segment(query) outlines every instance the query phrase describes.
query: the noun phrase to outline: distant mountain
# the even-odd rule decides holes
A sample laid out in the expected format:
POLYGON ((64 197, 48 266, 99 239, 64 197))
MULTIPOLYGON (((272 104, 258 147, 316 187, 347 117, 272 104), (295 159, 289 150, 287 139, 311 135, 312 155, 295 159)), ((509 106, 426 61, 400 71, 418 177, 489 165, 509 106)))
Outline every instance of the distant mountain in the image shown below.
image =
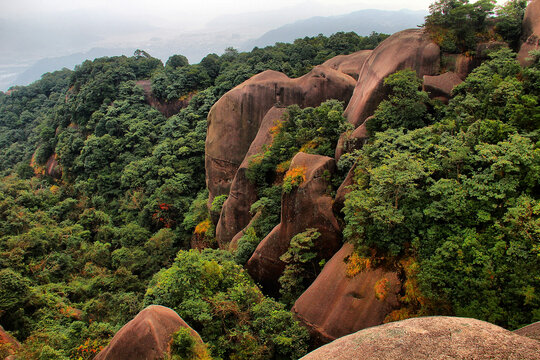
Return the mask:
POLYGON ((390 11, 369 9, 367 10, 361 10, 343 15, 323 17, 319 16, 295 22, 270 31, 256 39, 250 40, 242 45, 241 50, 251 50, 254 46, 261 47, 275 44, 277 42, 291 42, 298 38, 302 38, 308 36, 315 36, 322 33, 327 36, 340 31, 353 31, 360 35, 364 36, 369 35, 372 31, 391 34, 407 28, 414 28, 424 23, 424 18, 428 13, 424 11, 414 11, 408 10, 390 11))
POLYGON ((80 64, 86 60, 92 60, 96 58, 107 56, 115 56, 124 55, 131 56, 135 49, 116 49, 94 48, 86 52, 77 53, 69 55, 51 58, 45 58, 38 61, 16 77, 12 84, 23 85, 27 85, 37 80, 45 73, 63 69, 64 68, 73 69, 76 65, 80 64))

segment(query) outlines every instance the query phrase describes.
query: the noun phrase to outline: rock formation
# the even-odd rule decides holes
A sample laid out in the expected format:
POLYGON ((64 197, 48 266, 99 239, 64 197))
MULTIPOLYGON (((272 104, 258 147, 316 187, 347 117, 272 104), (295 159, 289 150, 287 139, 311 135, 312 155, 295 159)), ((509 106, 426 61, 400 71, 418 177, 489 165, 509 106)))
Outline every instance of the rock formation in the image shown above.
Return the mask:
POLYGON ((540 355, 540 342, 521 336, 489 323, 478 320, 466 318, 438 317, 427 317, 404 320, 366 329, 339 339, 316 350, 301 359, 306 360, 320 360, 333 359, 338 360, 375 359, 379 360, 424 359, 434 360, 441 359, 473 359, 477 360, 488 359, 526 360, 538 359, 540 355))
POLYGON ((271 143, 272 139, 270 130, 274 123, 281 118, 286 109, 273 106, 267 113, 262 120, 258 133, 249 148, 233 179, 228 197, 223 206, 220 218, 216 228, 216 238, 220 247, 227 247, 227 244, 250 222, 251 218, 249 211, 251 206, 257 199, 257 193, 255 185, 250 182, 246 177, 246 173, 249 162, 251 156, 260 152, 264 145, 271 143))
POLYGON ((440 49, 422 29, 409 29, 394 34, 385 40, 374 50, 366 61, 359 76, 356 88, 344 114, 350 122, 357 127, 363 123, 365 119, 372 115, 380 102, 388 94, 383 83, 385 77, 397 71, 409 68, 415 70, 420 78, 426 75, 437 75, 440 67, 440 49))
POLYGON ((107 347, 106 347, 96 356, 95 360, 141 360, 162 359, 164 354, 169 351, 169 344, 171 340, 171 335, 182 327, 189 329, 193 337, 201 344, 203 343, 199 335, 185 323, 177 313, 166 307, 155 305, 151 305, 142 311, 132 320, 120 329, 115 335, 107 347))
POLYGON ((253 278, 269 291, 277 289, 277 282, 286 265, 279 259, 287 250, 293 237, 309 228, 315 228, 322 234, 317 242, 316 249, 320 258, 330 258, 339 248, 341 241, 341 235, 337 221, 332 211, 332 198, 327 192, 330 180, 327 176, 335 170, 335 161, 331 158, 323 156, 307 154, 300 152, 293 158, 289 169, 303 169, 306 179, 295 189, 288 193, 284 193, 282 197, 281 222, 263 239, 246 265, 248 271, 253 278))
POLYGON ((356 80, 358 80, 359 75, 363 66, 365 62, 371 54, 373 50, 363 50, 347 55, 339 55, 332 58, 323 63, 322 65, 327 66, 331 68, 346 74, 352 77, 356 80))
POLYGON ((526 59, 528 56, 529 51, 540 49, 540 0, 533 0, 527 7, 523 21, 522 30, 522 37, 524 41, 518 54, 518 61, 524 66, 530 64, 526 59))
POLYGON ((400 290, 401 286, 396 273, 386 271, 381 268, 367 269, 352 277, 348 277, 346 259, 353 253, 354 247, 350 244, 345 244, 325 266, 321 273, 313 283, 301 296, 296 302, 292 310, 297 316, 310 330, 320 342, 325 343, 365 328, 381 324, 387 315, 398 307, 397 295, 400 290), (377 283, 383 281, 386 292, 384 297, 377 298, 375 287, 377 283))
POLYGON ((166 117, 170 117, 176 114, 183 108, 187 107, 191 99, 196 93, 191 93, 182 98, 171 101, 163 101, 156 98, 153 93, 151 87, 151 80, 140 80, 135 83, 139 86, 144 90, 145 101, 151 106, 157 110, 161 113, 166 117))
POLYGON ((540 322, 535 322, 537 323, 534 323, 516 330, 513 332, 516 334, 534 339, 540 342, 540 322))
POLYGON ((228 193, 233 179, 260 127, 263 119, 267 112, 275 105, 283 107, 293 104, 297 104, 301 107, 317 106, 324 101, 330 99, 336 99, 347 102, 351 95, 355 85, 354 79, 347 75, 325 66, 317 66, 309 73, 297 79, 291 79, 279 72, 268 70, 253 77, 228 92, 214 104, 208 116, 208 129, 206 141, 205 158, 207 185, 211 202, 215 196, 228 193))
POLYGON ((430 94, 430 98, 434 99, 438 99, 447 104, 450 98, 452 90, 454 87, 462 82, 461 78, 456 74, 452 72, 447 72, 441 75, 433 76, 425 75, 423 79, 423 90, 430 94))

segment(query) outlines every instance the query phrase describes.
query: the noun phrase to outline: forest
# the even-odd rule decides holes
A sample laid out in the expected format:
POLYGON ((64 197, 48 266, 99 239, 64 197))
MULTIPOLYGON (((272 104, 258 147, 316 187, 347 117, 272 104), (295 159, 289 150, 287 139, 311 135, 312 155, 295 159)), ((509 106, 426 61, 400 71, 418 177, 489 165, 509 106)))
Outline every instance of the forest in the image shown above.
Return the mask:
MULTIPOLYGON (((44 74, 38 82, 0 94, 0 325, 21 343, 15 359, 92 359, 106 346, 117 331, 149 304, 171 307, 203 338, 213 359, 298 359, 314 348, 314 340, 289 309, 315 279, 326 263, 313 249, 322 234, 311 228, 292 237, 290 249, 280 258, 286 264, 277 293, 265 292, 243 268, 261 241, 280 223, 281 199, 305 181, 303 169, 288 169, 292 159, 298 152, 332 157, 341 135, 355 130, 342 114, 346 104, 331 99, 316 107, 289 106, 272 130, 273 142, 250 160, 246 176, 257 189, 257 200, 250 208, 255 220, 244 232, 234 252, 219 248, 215 238, 216 220, 228 195, 216 196, 209 205, 205 174, 205 145, 208 113, 213 105, 231 89, 265 70, 277 70, 295 79, 333 57, 375 48, 390 35, 374 33, 365 37, 350 33, 337 33, 328 37, 321 35, 241 53, 230 47, 221 55, 209 54, 198 64, 190 64, 183 55, 172 55, 166 63, 139 49, 134 55, 88 60, 74 69, 44 74), (168 107, 181 100, 185 105, 175 114, 167 117, 150 104, 141 82, 150 80, 153 101, 168 107)), ((339 217, 344 241, 354 244, 355 254, 349 259, 351 274, 376 266, 396 270, 406 281, 399 308, 388 315, 387 322, 425 315, 453 315, 481 319, 512 330, 540 319, 540 51, 531 52, 529 65, 523 67, 516 59, 527 0, 512 0, 497 8, 492 1, 442 0, 432 5, 424 27, 445 54, 474 53, 478 42, 501 41, 508 45, 490 53, 453 91, 448 104, 429 97, 415 71, 406 68, 385 78, 384 85, 389 94, 379 105, 367 124, 368 143, 341 156, 335 173, 327 174, 332 197, 350 170, 354 180, 339 217)), ((176 359, 196 358, 180 346, 184 340, 181 333, 173 339, 176 359)), ((14 353, 9 344, 0 344, 0 359, 14 353)))

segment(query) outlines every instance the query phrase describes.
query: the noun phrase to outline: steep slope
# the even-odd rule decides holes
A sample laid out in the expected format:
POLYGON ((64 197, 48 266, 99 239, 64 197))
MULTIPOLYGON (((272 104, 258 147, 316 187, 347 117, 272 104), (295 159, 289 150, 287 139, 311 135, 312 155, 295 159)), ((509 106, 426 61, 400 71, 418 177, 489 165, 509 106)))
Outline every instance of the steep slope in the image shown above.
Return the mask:
POLYGON ((518 55, 518 59, 522 65, 526 65, 530 63, 526 60, 528 56, 529 51, 534 50, 538 50, 540 47, 540 0, 533 0, 527 7, 523 21, 522 32, 522 37, 524 40, 518 55))

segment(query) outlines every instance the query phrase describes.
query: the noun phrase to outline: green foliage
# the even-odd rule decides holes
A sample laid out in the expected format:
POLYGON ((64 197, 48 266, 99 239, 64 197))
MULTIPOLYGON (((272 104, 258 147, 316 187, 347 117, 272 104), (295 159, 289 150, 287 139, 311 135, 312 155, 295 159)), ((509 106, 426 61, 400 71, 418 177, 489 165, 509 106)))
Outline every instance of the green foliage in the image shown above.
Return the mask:
POLYGON ((226 195, 220 195, 215 197, 211 205, 210 210, 211 211, 218 214, 221 212, 223 205, 226 200, 228 196, 226 195))
POLYGON ((236 264, 228 252, 207 249, 202 252, 192 250, 179 252, 174 264, 168 269, 160 271, 152 280, 145 295, 144 304, 159 304, 173 308, 188 323, 197 331, 208 345, 213 357, 246 359, 254 357, 261 359, 284 358, 296 359, 307 352, 306 342, 308 337, 307 331, 296 322, 290 312, 284 310, 283 306, 263 296, 260 291, 240 266, 236 264))
POLYGON ((426 16, 425 27, 436 43, 440 45, 442 50, 451 53, 470 51, 475 51, 477 42, 482 39, 488 36, 487 32, 488 18, 493 12, 495 7, 495 1, 491 0, 478 0, 471 4, 468 0, 440 0, 429 6, 430 15, 426 16))
POLYGON ((170 347, 173 358, 176 356, 180 359, 190 359, 194 358, 195 349, 196 341, 193 337, 189 329, 182 326, 179 330, 172 334, 172 339, 170 347))
POLYGON ((404 128, 410 130, 422 127, 431 123, 431 117, 428 111, 429 98, 427 93, 421 90, 422 82, 416 75, 416 71, 408 70, 402 70, 388 76, 384 81, 385 86, 389 87, 391 91, 388 99, 382 101, 379 105, 372 118, 368 121, 366 125, 369 132, 383 131, 392 128, 404 128))
POLYGON ((517 50, 520 44, 522 29, 522 23, 524 15, 528 2, 528 0, 511 0, 496 9, 497 18, 496 29, 497 33, 501 35, 504 40, 509 43, 512 49, 517 50))
POLYGON ((315 279, 320 271, 317 259, 317 253, 313 251, 315 242, 322 235, 315 229, 311 228, 294 236, 291 240, 289 248, 280 258, 286 265, 282 275, 279 277, 281 299, 280 300, 288 306, 292 306, 297 299, 315 279))

